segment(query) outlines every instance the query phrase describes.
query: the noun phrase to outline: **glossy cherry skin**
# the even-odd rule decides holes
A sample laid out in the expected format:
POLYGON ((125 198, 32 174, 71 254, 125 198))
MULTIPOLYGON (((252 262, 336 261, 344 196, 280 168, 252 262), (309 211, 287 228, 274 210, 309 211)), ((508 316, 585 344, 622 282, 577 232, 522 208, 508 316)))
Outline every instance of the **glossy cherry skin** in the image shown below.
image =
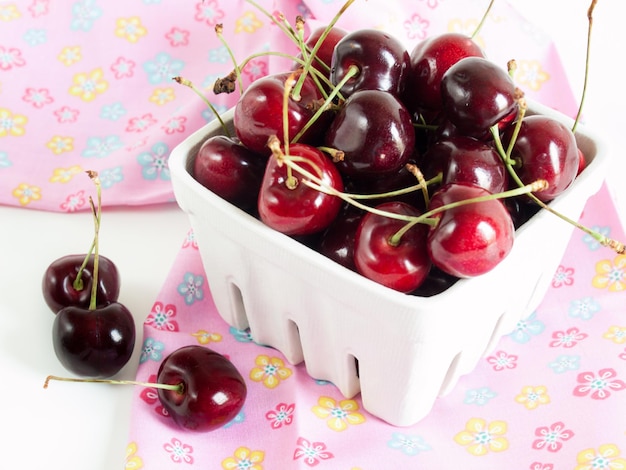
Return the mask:
POLYGON ((492 61, 482 57, 466 57, 453 64, 442 77, 441 84, 441 94, 444 113, 460 134, 472 137, 481 138, 490 137, 489 129, 496 124, 502 129, 516 117, 518 107, 516 99, 515 86, 511 78, 507 72, 492 61))
POLYGON ((508 172, 501 157, 491 144, 470 137, 456 136, 439 140, 428 149, 423 156, 421 168, 428 179, 442 172, 442 185, 459 182, 470 183, 482 187, 492 193, 500 193, 509 188, 509 177, 508 172))
POLYGON ((359 90, 377 90, 389 92, 397 97, 401 96, 403 92, 410 65, 410 56, 403 44, 396 38, 389 34, 379 30, 371 29, 358 29, 347 34, 335 46, 331 62, 330 80, 335 85, 339 84, 344 78, 351 66, 355 66, 360 70, 357 75, 349 79, 347 83, 341 87, 341 92, 345 98, 359 90))
MULTIPOLYGON (((439 213, 439 220, 436 226, 430 228, 427 243, 429 255, 434 265, 450 275, 460 278, 468 278, 478 276, 495 268, 509 253, 512 248, 515 234, 512 219, 505 205, 497 199, 487 201, 467 204, 447 209, 439 213)), ((488 191, 480 187, 463 183, 453 183, 442 187, 433 195, 429 206, 430 210, 458 201, 489 195, 488 191)))
MULTIPOLYGON (((431 264, 426 247, 426 239, 428 232, 428 227, 423 224, 417 224, 404 234, 396 246, 389 241, 407 222, 381 215, 368 212, 363 217, 356 233, 354 252, 354 258, 357 271, 362 275, 378 283, 395 290, 405 293, 410 293, 420 286, 428 274, 431 264)), ((417 217, 421 212, 404 202, 387 202, 377 206, 377 209, 398 214, 417 217)))
MULTIPOLYGON (((279 164, 277 159, 272 156, 268 161, 258 198, 258 210, 260 218, 265 224, 282 233, 293 236, 310 235, 326 229, 338 214, 342 206, 342 200, 334 195, 330 195, 308 186, 305 182, 308 178, 300 175, 295 170, 292 174, 296 181, 295 187, 291 187, 288 180, 287 164, 279 164)), ((289 154, 303 159, 298 164, 319 178, 327 185, 339 191, 343 191, 343 181, 339 172, 330 158, 315 147, 304 144, 294 144, 289 146, 289 154)))
POLYGON ((207 432, 220 428, 235 418, 244 405, 247 394, 247 387, 243 378, 233 363, 224 356, 206 347, 198 345, 188 345, 171 352, 161 363, 157 375, 157 383, 175 385, 182 384, 182 392, 161 389, 157 390, 160 401, 169 414, 178 425, 187 430, 201 432, 207 432))
POLYGON ((411 67, 406 86, 405 101, 412 112, 425 110, 438 111, 442 109, 442 104, 440 86, 443 75, 450 67, 461 59, 467 57, 484 57, 484 53, 481 47, 468 36, 458 33, 445 33, 431 36, 417 43, 410 54, 411 67))
POLYGON ((374 90, 362 90, 354 93, 347 99, 327 130, 325 140, 327 146, 344 152, 344 159, 336 164, 342 174, 355 178, 369 178, 398 172, 413 155, 415 144, 415 132, 410 115, 402 103, 390 93, 374 90))
POLYGON ((348 204, 341 211, 329 226, 322 234, 318 244, 317 249, 320 253, 345 267, 353 271, 357 271, 354 262, 354 253, 355 235, 363 215, 362 211, 348 204))
MULTIPOLYGON (((93 275, 93 267, 94 255, 90 256, 81 276, 83 287, 79 289, 75 288, 74 283, 81 266, 87 255, 83 254, 73 254, 58 258, 49 265, 44 273, 42 281, 42 291, 44 299, 49 308, 55 313, 67 306, 74 306, 88 309, 90 303, 93 275)), ((105 256, 99 255, 98 274, 98 282, 96 298, 97 306, 103 306, 117 300, 120 292, 120 276, 115 263, 105 256)))
MULTIPOLYGON (((314 68, 327 77, 329 76, 331 67, 333 53, 336 45, 348 32, 345 30, 336 26, 332 26, 329 30, 320 46, 317 49, 315 57, 312 62, 314 68)), ((326 27, 318 27, 312 31, 305 42, 306 45, 311 52, 326 30, 326 27)), ((297 57, 302 58, 301 54, 297 57)), ((300 66, 299 63, 296 68, 300 66)))
MULTIPOLYGON (((515 169, 521 180, 527 184, 539 179, 547 180, 549 186, 546 190, 535 193, 536 197, 545 202, 551 201, 569 187, 576 177, 580 167, 580 156, 575 137, 570 128, 557 120, 545 115, 524 116, 518 135, 516 139, 511 157, 520 163, 515 169)), ((510 141, 512 131, 507 131, 503 139, 507 146, 510 141)))
POLYGON ((257 197, 266 164, 267 157, 259 154, 248 149, 232 138, 221 135, 209 137, 201 146, 193 162, 192 175, 198 182, 219 196, 243 210, 248 211, 252 208, 256 208, 257 197))
MULTIPOLYGON (((249 85, 237 102, 234 109, 233 122, 237 136, 241 143, 253 151, 263 155, 269 155, 270 151, 267 146, 268 139, 275 134, 281 142, 285 141, 283 130, 283 99, 286 80, 292 76, 292 72, 284 72, 263 77, 256 80, 249 85)), ((295 137, 298 133, 313 116, 322 97, 321 93, 309 75, 304 81, 301 91, 301 98, 297 101, 293 99, 288 100, 288 110, 287 115, 289 140, 295 137)), ((308 130, 299 142, 304 143, 318 143, 332 116, 328 111, 322 115, 308 130)))
POLYGON ((113 302, 94 310, 72 306, 65 307, 58 312, 54 320, 52 332, 54 350, 58 359, 67 370, 79 376, 95 378, 108 378, 119 372, 129 361, 133 352, 136 336, 135 323, 132 315, 124 305, 118 302, 113 302))

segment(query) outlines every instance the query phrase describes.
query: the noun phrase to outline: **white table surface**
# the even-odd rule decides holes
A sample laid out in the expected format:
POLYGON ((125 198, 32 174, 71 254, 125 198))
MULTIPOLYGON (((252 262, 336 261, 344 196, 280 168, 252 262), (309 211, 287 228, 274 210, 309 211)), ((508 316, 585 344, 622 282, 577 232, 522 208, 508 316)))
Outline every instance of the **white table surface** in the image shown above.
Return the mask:
MULTIPOLYGON (((0 459, 2 468, 111 470, 123 467, 130 413, 131 387, 53 382, 47 391, 41 387, 47 374, 68 375, 55 357, 51 342, 52 313, 48 310, 41 295, 41 277, 48 264, 59 256, 86 250, 92 235, 91 219, 85 214, 57 214, 0 206, 0 314, 3 318, 3 327, 0 333, 0 367, 3 383, 0 387, 3 434, 0 459)), ((105 210, 101 229, 102 252, 115 261, 122 275, 120 300, 134 313, 139 333, 143 319, 150 309, 189 228, 187 218, 175 204, 156 207, 105 210), (158 264, 150 260, 158 253, 158 264)), ((626 157, 624 147, 623 115, 626 103, 622 86, 624 66, 618 56, 624 43, 620 1, 600 0, 595 13, 591 75, 585 113, 586 119, 609 143, 614 169, 607 179, 623 220, 626 220, 626 157)), ((557 45, 574 90, 582 90, 588 0, 511 0, 513 4, 535 24, 547 31, 557 45)), ((141 341, 139 337, 133 360, 119 375, 123 378, 133 378, 141 341)))

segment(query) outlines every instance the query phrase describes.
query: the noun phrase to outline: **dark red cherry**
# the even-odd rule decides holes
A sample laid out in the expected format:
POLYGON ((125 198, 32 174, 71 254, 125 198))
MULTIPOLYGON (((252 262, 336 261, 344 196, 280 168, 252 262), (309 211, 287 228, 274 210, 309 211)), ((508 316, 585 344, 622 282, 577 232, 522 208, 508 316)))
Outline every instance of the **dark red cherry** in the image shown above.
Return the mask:
MULTIPOLYGON (((349 32, 336 26, 332 26, 326 33, 326 27, 318 27, 313 30, 308 37, 305 43, 311 52, 324 33, 326 35, 317 50, 315 57, 312 62, 314 68, 327 77, 328 77, 330 72, 333 53, 336 45, 349 32)), ((301 54, 297 57, 302 58, 301 54)), ((299 63, 296 68, 300 66, 299 63)))
POLYGON ((361 210, 355 208, 349 204, 343 208, 327 229, 323 232, 319 241, 317 249, 320 253, 347 268, 354 271, 356 270, 354 263, 354 244, 356 232, 363 214, 361 210))
MULTIPOLYGON (((527 184, 539 179, 547 180, 549 186, 546 190, 535 193, 536 197, 545 202, 549 202, 568 188, 577 176, 580 166, 580 158, 575 137, 570 128, 556 119, 543 115, 524 116, 511 156, 518 164, 515 168, 516 172, 523 182, 527 184)), ((507 146, 511 139, 512 128, 504 134, 503 141, 507 146)))
MULTIPOLYGON (((364 276, 376 282, 398 291, 408 293, 414 291, 424 280, 428 274, 431 264, 426 247, 426 239, 428 232, 428 227, 423 224, 417 224, 402 235, 398 243, 393 242, 394 236, 407 222, 386 216, 368 212, 363 217, 356 233, 354 252, 354 258, 357 271, 364 276)), ((399 202, 386 202, 375 207, 380 210, 411 217, 416 217, 420 215, 420 211, 405 203, 399 202)))
POLYGON ((161 384, 177 385, 182 384, 182 391, 157 389, 158 396, 164 408, 177 424, 187 430, 201 432, 211 431, 220 428, 235 418, 244 405, 247 394, 247 389, 244 379, 232 362, 222 355, 208 348, 198 345, 192 345, 179 348, 168 355, 161 363, 157 375, 157 382, 161 384))
POLYGON ((441 94, 444 113, 460 134, 479 138, 490 137, 489 129, 497 123, 502 129, 515 118, 518 109, 516 97, 515 86, 507 71, 490 60, 482 57, 466 57, 453 64, 442 77, 441 84, 441 94))
POLYGON ((440 88, 441 80, 444 74, 450 67, 461 59, 467 57, 484 57, 484 53, 480 46, 468 36, 458 33, 446 33, 428 37, 416 44, 410 54, 411 68, 407 80, 405 96, 407 105, 412 112, 419 112, 423 110, 438 111, 442 109, 441 93, 440 88))
MULTIPOLYGON (((241 143, 253 151, 263 155, 269 155, 270 151, 267 146, 268 139, 275 134, 282 142, 286 141, 283 131, 283 100, 286 81, 293 76, 293 72, 284 72, 263 77, 256 80, 249 85, 237 102, 234 109, 233 122, 237 136, 241 143)), ((322 97, 321 92, 308 74, 302 85, 300 100, 289 99, 287 116, 288 126, 288 135, 290 141, 297 135, 314 115, 322 97)), ((329 112, 323 114, 298 142, 305 143, 318 143, 327 126, 331 116, 329 112)))
MULTIPOLYGON (((504 204, 498 199, 466 204, 446 209, 438 214, 439 222, 429 230, 427 246, 430 257, 434 265, 450 275, 460 278, 475 277, 490 271, 506 257, 512 248, 515 234, 512 219, 504 204)), ((480 187, 464 183, 453 183, 442 187, 431 197, 429 211, 455 202, 477 197, 489 196, 489 192, 480 187)))
MULTIPOLYGON (((87 254, 75 254, 61 257, 52 262, 44 273, 42 281, 42 291, 45 302, 54 313, 69 305, 84 308, 88 308, 91 296, 94 262, 94 255, 91 255, 81 274, 82 286, 77 286, 75 282, 81 266, 85 260, 87 254)), ((120 276, 116 265, 107 257, 99 255, 98 280, 96 299, 96 305, 100 307, 117 300, 120 292, 120 276)))
POLYGON ((398 172, 413 155, 415 144, 415 133, 410 115, 402 103, 390 93, 374 90, 362 90, 354 93, 347 99, 327 130, 325 140, 327 146, 344 152, 344 159, 336 164, 338 169, 345 175, 356 178, 365 178, 398 172))
POLYGON ((403 44, 395 37, 381 30, 369 29, 358 29, 347 34, 336 45, 332 56, 330 78, 331 82, 335 85, 339 84, 347 74, 351 66, 356 66, 359 71, 357 75, 349 79, 345 85, 340 88, 344 98, 359 90, 378 90, 388 92, 400 98, 403 92, 410 65, 410 56, 403 44))
POLYGON ((136 336, 134 318, 124 305, 118 302, 111 302, 104 306, 92 310, 75 306, 69 306, 60 310, 55 317, 52 332, 54 351, 61 364, 68 370, 76 375, 94 378, 105 378, 113 376, 123 368, 129 361, 133 352, 136 336))
POLYGON ((198 182, 219 196, 236 206, 247 211, 251 208, 255 208, 261 181, 266 164, 267 157, 250 150, 231 138, 223 135, 217 135, 209 138, 202 144, 193 162, 192 174, 198 182))
MULTIPOLYGON (((288 235, 297 236, 314 234, 328 227, 338 214, 342 206, 342 200, 336 196, 330 195, 310 187, 305 183, 310 179, 294 171, 289 175, 287 165, 279 162, 277 158, 271 157, 268 161, 258 198, 258 210, 261 220, 267 225, 278 231, 288 235)), ((344 186, 341 176, 330 158, 315 147, 304 144, 294 144, 289 146, 289 155, 300 159, 297 163, 307 171, 319 178, 327 185, 339 191, 343 191, 344 186)))

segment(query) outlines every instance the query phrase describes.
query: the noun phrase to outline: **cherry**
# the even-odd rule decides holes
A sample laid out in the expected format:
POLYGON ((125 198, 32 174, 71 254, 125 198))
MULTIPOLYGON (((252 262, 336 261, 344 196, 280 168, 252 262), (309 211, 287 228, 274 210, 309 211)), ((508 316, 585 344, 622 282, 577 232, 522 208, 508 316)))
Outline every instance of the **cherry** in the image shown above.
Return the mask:
POLYGON ((359 29, 349 33, 336 43, 332 57, 331 64, 330 80, 334 85, 338 85, 348 73, 352 66, 356 66, 358 70, 357 74, 349 79, 340 89, 341 93, 346 97, 359 90, 378 90, 388 92, 400 98, 403 92, 410 65, 410 57, 408 51, 398 39, 389 34, 379 30, 371 29, 359 29))
MULTIPOLYGON (((322 42, 315 51, 315 57, 311 64, 314 68, 327 77, 330 72, 333 53, 336 45, 342 38, 348 34, 347 31, 336 26, 331 26, 327 31, 327 27, 318 27, 312 31, 305 42, 309 53, 312 52, 317 43, 325 33, 325 36, 322 42)), ((302 55, 297 56, 302 60, 302 55)))
MULTIPOLYGON (((514 227, 510 214, 500 199, 490 199, 484 201, 452 206, 433 216, 439 218, 438 223, 429 230, 427 243, 428 251, 433 264, 450 275, 461 278, 474 277, 488 272, 500 263, 508 254, 513 246, 514 236, 514 227)), ((471 198, 490 196, 492 194, 482 188, 465 183, 450 183, 436 191, 430 201, 429 212, 434 209, 471 198)))
MULTIPOLYGON (((55 313, 67 306, 75 306, 85 308, 89 306, 93 279, 94 255, 75 254, 61 257, 52 262, 45 271, 42 281, 42 289, 44 300, 51 310, 55 313), (81 271, 81 267, 86 260, 87 262, 81 271)), ((116 265, 107 257, 100 255, 99 259, 97 289, 97 295, 96 305, 100 307, 117 300, 120 292, 120 277, 116 265)))
POLYGON ((80 376, 93 377, 108 377, 116 374, 130 360, 135 342, 135 325, 133 317, 126 307, 118 302, 111 302, 105 306, 94 309, 72 306, 65 307, 58 312, 54 320, 52 332, 54 350, 57 357, 66 369, 80 376))
POLYGON ((407 80, 405 99, 407 105, 412 112, 420 112, 424 110, 437 111, 442 110, 442 104, 440 86, 443 75, 450 67, 461 59, 467 57, 485 57, 484 53, 480 46, 468 36, 458 33, 445 33, 426 38, 415 45, 410 54, 410 70, 407 80))
POLYGON ((300 167, 328 186, 339 192, 343 191, 343 182, 340 174, 330 158, 316 148, 305 144, 290 144, 288 155, 284 154, 277 139, 273 139, 270 145, 275 153, 268 161, 258 198, 258 210, 261 220, 270 227, 285 234, 298 236, 313 234, 327 228, 340 211, 343 202, 337 197, 309 186, 306 182, 311 182, 311 178, 296 173, 284 161, 296 158, 300 167))
MULTIPOLYGON (((269 155, 270 151, 267 146, 268 139, 275 134, 283 143, 286 137, 283 132, 283 103, 286 81, 298 76, 298 72, 285 72, 269 75, 255 80, 244 92, 235 105, 233 120, 237 136, 241 143, 251 150, 263 155, 269 155)), ((299 100, 289 99, 287 109, 288 136, 290 140, 297 135, 314 115, 322 97, 321 93, 309 75, 303 80, 299 100)), ((300 139, 300 143, 316 143, 327 126, 331 116, 329 112, 324 112, 304 134, 300 139)))
POLYGON ((247 395, 247 388, 243 378, 235 366, 224 356, 206 347, 198 345, 183 346, 170 354, 161 362, 157 375, 157 382, 162 384, 181 385, 180 390, 170 390, 158 388, 158 395, 161 402, 175 422, 185 429, 193 431, 211 431, 221 427, 234 419, 243 406, 247 395))
POLYGON ((336 165, 342 174, 356 178, 377 176, 398 172, 413 155, 415 144, 415 132, 410 115, 402 103, 390 93, 376 90, 362 90, 354 93, 347 99, 328 128, 325 137, 325 145, 342 151, 345 157, 336 165))
POLYGON ((354 263, 354 247, 355 235, 360 222, 363 215, 362 211, 355 209, 352 205, 347 204, 329 226, 322 234, 318 244, 317 249, 320 253, 345 267, 356 272, 356 267, 354 263))
MULTIPOLYGON (((417 224, 404 233, 397 239, 396 235, 408 222, 383 215, 368 212, 363 217, 357 230, 354 249, 354 260, 358 272, 367 278, 400 292, 409 293, 415 290, 425 279, 429 271, 431 264, 426 246, 426 239, 428 232, 428 227, 424 224, 417 224)), ((417 217, 421 214, 417 209, 403 202, 386 202, 375 207, 379 210, 411 217, 417 217)))
POLYGON ((227 201, 247 212, 252 208, 256 209, 256 203, 260 186, 267 160, 266 156, 255 153, 231 137, 220 135, 215 135, 203 142, 193 162, 192 174, 197 181, 210 190, 227 201))
POLYGON ((472 137, 482 138, 489 135, 489 129, 497 123, 502 129, 515 118, 518 108, 515 86, 507 71, 488 59, 481 57, 465 57, 454 64, 446 71, 441 80, 441 94, 444 112, 446 116, 460 133, 472 137))
MULTIPOLYGON (((568 188, 577 176, 580 165, 580 156, 575 137, 571 129, 559 121, 543 114, 523 117, 511 154, 511 158, 516 161, 515 170, 520 179, 525 183, 539 179, 547 180, 549 186, 547 190, 539 192, 535 196, 542 201, 549 202, 568 188)), ((503 142, 507 147, 512 138, 513 126, 504 133, 503 142)))

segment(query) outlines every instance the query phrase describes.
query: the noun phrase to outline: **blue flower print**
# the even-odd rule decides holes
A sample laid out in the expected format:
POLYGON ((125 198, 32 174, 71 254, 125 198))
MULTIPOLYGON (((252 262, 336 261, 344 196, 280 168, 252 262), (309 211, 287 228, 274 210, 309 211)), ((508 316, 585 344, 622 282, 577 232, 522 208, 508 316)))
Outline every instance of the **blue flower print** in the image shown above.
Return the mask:
MULTIPOLYGON (((590 235, 585 233, 582 238, 582 241, 588 246, 589 250, 593 251, 597 250, 602 247, 601 243, 595 238, 590 235)), ((594 231, 599 233, 604 236, 609 237, 611 229, 608 227, 593 226, 591 229, 594 231)))
POLYGON ((187 272, 183 278, 183 282, 178 285, 177 292, 183 297, 186 304, 190 305, 197 301, 202 300, 204 296, 202 288, 204 281, 203 275, 194 275, 193 273, 187 272))
POLYGON ((100 117, 107 120, 114 121, 118 120, 126 114, 126 110, 121 102, 117 102, 112 104, 103 106, 100 113, 100 117))
POLYGON ((222 46, 217 48, 213 48, 209 50, 209 54, 208 61, 212 63, 228 63, 231 59, 231 58, 226 47, 222 46))
POLYGON ((144 341, 139 360, 140 363, 143 363, 149 360, 157 361, 161 361, 163 357, 163 352, 165 348, 165 344, 152 338, 148 337, 144 341))
MULTIPOLYGON (((201 113, 202 117, 207 123, 212 121, 216 119, 216 115, 213 111, 213 110, 205 108, 201 113)), ((222 105, 214 105, 215 108, 217 112, 221 115, 227 110, 227 107, 222 105)))
POLYGON ((108 169, 104 169, 99 172, 99 176, 101 183, 102 188, 107 189, 124 180, 123 174, 123 170, 121 166, 118 166, 113 168, 108 169))
POLYGON ((0 169, 3 168, 7 168, 12 166, 12 162, 9 160, 8 153, 4 151, 0 151, 0 169))
POLYGON ((223 428, 227 428, 230 427, 235 424, 241 423, 245 421, 245 415, 242 409, 234 418, 223 426, 223 428))
POLYGON ((600 304, 592 297, 586 297, 576 300, 572 300, 569 307, 568 314, 571 317, 575 318, 579 318, 583 320, 590 320, 595 314, 601 310, 600 304))
POLYGON ((560 374, 569 371, 578 370, 580 366, 580 356, 576 355, 560 355, 553 361, 548 364, 554 373, 560 374))
POLYGON ((84 149, 81 154, 84 157, 90 157, 103 158, 116 151, 122 148, 123 144, 118 135, 113 135, 100 138, 101 137, 89 137, 87 140, 87 148, 84 149))
POLYGON ((173 78, 179 75, 185 65, 183 61, 172 58, 168 53, 161 52, 156 55, 154 60, 143 63, 143 68, 147 75, 149 83, 154 85, 162 83, 170 83, 173 78))
POLYGON ((47 41, 47 37, 46 30, 40 29, 28 29, 25 34, 23 38, 27 44, 31 46, 35 46, 43 44, 47 41))
POLYGON ((497 396, 497 394, 487 387, 480 387, 482 388, 467 390, 466 393, 464 403, 469 405, 473 404, 475 405, 482 406, 488 403, 489 401, 497 396))
POLYGON ((245 343, 254 341, 251 335, 251 333, 249 329, 241 330, 231 326, 229 329, 229 333, 233 336, 236 341, 245 343))
POLYGON ((158 178, 165 181, 170 181, 170 171, 168 166, 169 148, 164 142, 158 142, 152 146, 150 152, 143 152, 138 155, 137 160, 142 167, 142 175, 145 180, 155 180, 158 178))
POLYGON ((402 451, 405 455, 414 456, 421 452, 431 450, 431 447, 426 443, 422 437, 408 435, 398 432, 394 432, 392 435, 391 440, 387 442, 388 447, 402 451))
POLYGON ((545 324, 539 320, 536 319, 536 312, 533 312, 527 319, 518 321, 514 331, 509 334, 510 338, 519 343, 525 343, 529 342, 532 336, 541 334, 545 328, 545 324))
POLYGON ((72 7, 72 20, 70 26, 72 30, 88 31, 92 28, 94 21, 102 15, 102 9, 96 4, 95 0, 83 0, 74 3, 72 7))

